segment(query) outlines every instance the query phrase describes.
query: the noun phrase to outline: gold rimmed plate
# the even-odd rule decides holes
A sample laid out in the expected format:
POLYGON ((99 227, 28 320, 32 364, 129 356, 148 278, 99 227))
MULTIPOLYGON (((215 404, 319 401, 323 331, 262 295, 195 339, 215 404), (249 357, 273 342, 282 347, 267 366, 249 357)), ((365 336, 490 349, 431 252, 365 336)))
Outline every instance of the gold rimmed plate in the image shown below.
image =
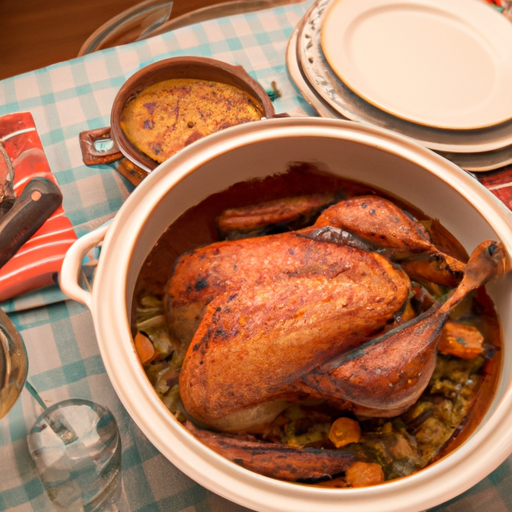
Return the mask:
MULTIPOLYGON (((295 50, 289 50, 288 61, 297 61, 304 82, 298 87, 309 102, 321 101, 324 107, 344 118, 389 129, 413 138, 425 146, 436 151, 454 153, 467 153, 495 152, 512 144, 512 121, 506 121, 493 127, 470 130, 450 130, 413 123, 391 114, 376 107, 352 91, 333 71, 326 60, 321 47, 321 30, 326 12, 334 0, 318 0, 310 8, 296 28, 294 35, 296 39, 295 50), (290 51, 295 51, 297 55, 290 57, 290 51)), ((499 160, 492 165, 499 166, 499 160)), ((297 83, 300 77, 293 80, 297 83)), ((493 10, 489 7, 484 5, 487 9, 493 10)))
POLYGON ((321 48, 333 72, 355 93, 376 107, 406 121, 442 129, 462 130, 486 128, 508 121, 512 118, 512 26, 504 17, 479 0, 343 0, 334 0, 327 8, 321 28, 321 48))
MULTIPOLYGON (((288 72, 291 79, 299 91, 305 99, 317 112, 321 117, 337 119, 348 119, 342 115, 319 95, 309 82, 298 57, 297 45, 301 29, 300 25, 293 30, 289 40, 286 55, 286 60, 288 72)), ((512 145, 506 145, 498 149, 479 152, 468 152, 438 151, 439 154, 450 160, 464 169, 471 172, 483 172, 499 168, 505 165, 512 163, 512 145)))

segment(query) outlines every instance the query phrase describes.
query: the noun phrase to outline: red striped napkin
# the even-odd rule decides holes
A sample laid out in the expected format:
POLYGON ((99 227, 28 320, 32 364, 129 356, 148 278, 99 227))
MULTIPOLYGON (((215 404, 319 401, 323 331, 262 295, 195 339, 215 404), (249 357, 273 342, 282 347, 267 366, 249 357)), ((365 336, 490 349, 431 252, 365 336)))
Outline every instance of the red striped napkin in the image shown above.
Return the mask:
MULTIPOLYGON (((65 253, 77 238, 72 225, 61 205, 42 226, 0 270, 0 303, 13 297, 36 289, 55 284, 65 253)), ((34 177, 43 177, 57 183, 48 163, 31 113, 24 112, 0 116, 0 139, 12 163, 15 172, 14 183, 15 196, 19 196, 27 183, 34 177)))

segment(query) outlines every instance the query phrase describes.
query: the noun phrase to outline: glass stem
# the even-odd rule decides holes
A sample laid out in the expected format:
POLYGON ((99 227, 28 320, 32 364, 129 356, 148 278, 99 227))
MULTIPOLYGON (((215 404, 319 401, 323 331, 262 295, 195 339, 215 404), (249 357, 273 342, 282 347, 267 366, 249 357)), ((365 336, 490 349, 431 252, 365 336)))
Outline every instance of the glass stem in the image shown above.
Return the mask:
MULTIPOLYGON (((78 437, 72 428, 67 424, 63 424, 59 416, 55 414, 47 417, 48 424, 52 429, 61 439, 65 444, 69 444, 76 441, 78 437)), ((47 406, 44 402, 35 388, 26 380, 24 385, 32 396, 43 409, 44 411, 49 410, 47 406)))
POLYGON ((34 387, 26 380, 25 382, 25 386, 26 388, 32 396, 45 411, 48 408, 34 387))

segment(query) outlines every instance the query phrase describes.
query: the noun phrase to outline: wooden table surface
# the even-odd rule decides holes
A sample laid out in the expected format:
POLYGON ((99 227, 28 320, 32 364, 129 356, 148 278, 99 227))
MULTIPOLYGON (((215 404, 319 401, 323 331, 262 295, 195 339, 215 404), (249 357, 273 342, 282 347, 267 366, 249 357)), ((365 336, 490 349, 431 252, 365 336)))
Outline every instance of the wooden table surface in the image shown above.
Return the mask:
MULTIPOLYGON (((2 79, 76 57, 82 45, 95 30, 113 17, 140 2, 140 0, 21 0, 0 0, 0 79, 2 79)), ((225 0, 174 0, 171 19, 205 6, 221 3, 225 0)))

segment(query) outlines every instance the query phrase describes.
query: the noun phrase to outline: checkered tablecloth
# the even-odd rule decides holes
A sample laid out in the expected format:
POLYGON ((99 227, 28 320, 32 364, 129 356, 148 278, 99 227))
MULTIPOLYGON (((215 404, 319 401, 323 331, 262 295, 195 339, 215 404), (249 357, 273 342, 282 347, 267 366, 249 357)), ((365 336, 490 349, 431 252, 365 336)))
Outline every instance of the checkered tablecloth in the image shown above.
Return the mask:
MULTIPOLYGON (((63 207, 78 236, 85 234, 113 217, 134 188, 110 165, 88 167, 83 165, 78 136, 81 131, 108 126, 111 106, 117 91, 126 79, 139 69, 157 60, 174 56, 193 55, 210 57, 241 66, 266 89, 271 90, 273 81, 282 95, 273 102, 276 112, 286 112, 292 115, 315 115, 315 111, 300 95, 288 77, 285 58, 286 46, 292 31, 311 3, 307 2, 209 21, 183 28, 143 41, 89 55, 5 80, 0 82, 0 115, 29 110, 32 114, 51 168, 63 192, 63 207)), ((194 483, 157 452, 126 413, 111 387, 99 354, 90 313, 83 305, 67 300, 55 286, 9 301, 1 306, 8 312, 23 336, 29 357, 29 380, 48 405, 67 398, 83 398, 93 400, 111 409, 119 423, 123 446, 122 471, 125 495, 131 511, 240 512, 247 509, 231 503, 194 483)), ((26 436, 41 409, 25 390, 16 405, 0 423, 0 509, 21 512, 53 510, 38 479, 27 450, 26 436)), ((434 510, 443 512, 500 511, 512 510, 512 457, 501 467, 465 494, 434 510)))

